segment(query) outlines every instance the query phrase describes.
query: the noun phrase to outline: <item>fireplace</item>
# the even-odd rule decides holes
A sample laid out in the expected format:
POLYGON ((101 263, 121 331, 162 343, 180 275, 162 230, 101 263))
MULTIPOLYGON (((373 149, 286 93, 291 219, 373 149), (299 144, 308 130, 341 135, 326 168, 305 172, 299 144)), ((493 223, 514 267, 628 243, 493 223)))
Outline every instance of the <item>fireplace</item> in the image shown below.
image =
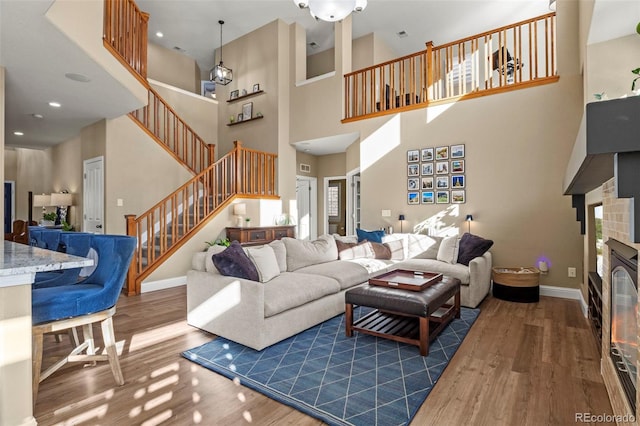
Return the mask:
POLYGON ((637 323, 638 307, 637 261, 638 251, 616 240, 609 240, 607 244, 611 250, 610 262, 611 280, 611 311, 610 356, 616 368, 616 372, 628 401, 635 414, 636 408, 637 366, 637 353, 638 327, 637 323))

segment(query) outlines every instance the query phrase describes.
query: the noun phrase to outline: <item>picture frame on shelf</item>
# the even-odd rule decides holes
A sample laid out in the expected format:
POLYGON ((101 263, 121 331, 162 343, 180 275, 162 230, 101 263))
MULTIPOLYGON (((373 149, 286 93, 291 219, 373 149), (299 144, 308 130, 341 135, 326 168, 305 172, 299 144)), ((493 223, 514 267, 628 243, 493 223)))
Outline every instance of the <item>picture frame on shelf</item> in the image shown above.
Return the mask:
POLYGON ((243 121, 243 113, 238 113, 236 121, 239 122, 243 121))
POLYGON ((461 189, 465 188, 465 176, 463 175, 452 175, 451 178, 451 188, 454 189, 461 189))
POLYGON ((465 156, 465 146, 464 144, 461 144, 457 145, 452 145, 450 151, 450 155, 451 159, 462 158, 466 157, 465 156))
POLYGON ((249 102, 242 105, 242 111, 243 119, 242 121, 250 120, 252 117, 253 106, 253 102, 249 102))
POLYGON ((435 159, 438 160, 444 160, 449 159, 449 147, 447 146, 440 146, 442 147, 437 147, 435 153, 435 159))
POLYGON ((434 189, 434 181, 433 177, 422 177, 421 180, 422 184, 421 185, 421 189, 424 190, 430 190, 434 189))
POLYGON ((413 192, 408 192, 407 199, 407 201, 409 205, 413 205, 420 204, 420 196, 419 198, 420 193, 416 191, 411 191, 413 192))
POLYGON ((419 188, 419 178, 415 177, 416 178, 408 178, 407 181, 407 189, 410 191, 417 191, 419 188))
POLYGON ((215 95, 216 83, 208 80, 201 80, 201 96, 209 98, 215 98, 215 95))
POLYGON ((411 177, 414 176, 419 176, 419 164, 409 164, 407 167, 407 176, 411 177))
POLYGON ((448 189, 443 191, 437 191, 436 194, 436 203, 439 204, 448 204, 449 202, 449 193, 448 189))
POLYGON ((434 202, 434 192, 432 191, 423 191, 421 194, 421 200, 422 204, 433 204, 434 202))
POLYGON ((412 163, 419 162, 420 158, 420 151, 418 150, 408 150, 407 153, 407 162, 412 163))
POLYGON ((429 162, 434 160, 434 149, 432 148, 423 148, 421 151, 421 161, 424 162, 429 162))
POLYGON ((421 175, 426 176, 433 175, 433 163, 422 163, 421 166, 421 175))
POLYGON ((252 92, 255 93, 260 91, 260 84, 257 83, 253 85, 252 92))
POLYGON ((435 173, 438 174, 448 174, 449 172, 449 163, 446 161, 442 161, 444 162, 436 162, 436 169, 435 173))
POLYGON ((455 160, 451 161, 451 173, 464 173, 465 171, 464 162, 465 164, 464 160, 455 160))
POLYGON ((465 195, 465 190, 452 190, 451 193, 451 203, 456 204, 460 204, 465 203, 466 193, 465 195))
POLYGON ((447 176, 437 176, 435 185, 437 190, 441 190, 450 188, 449 187, 449 181, 447 176))
POLYGON ((239 96, 239 90, 237 89, 230 92, 230 96, 229 99, 232 100, 237 99, 239 96))

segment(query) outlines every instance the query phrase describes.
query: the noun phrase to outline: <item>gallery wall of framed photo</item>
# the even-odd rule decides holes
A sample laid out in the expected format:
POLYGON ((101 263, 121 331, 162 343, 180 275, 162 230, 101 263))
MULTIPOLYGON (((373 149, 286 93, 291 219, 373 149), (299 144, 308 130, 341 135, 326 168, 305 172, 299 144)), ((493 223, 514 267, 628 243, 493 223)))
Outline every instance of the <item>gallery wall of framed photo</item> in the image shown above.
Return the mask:
POLYGON ((432 148, 413 149, 407 151, 407 201, 408 205, 432 204, 461 204, 466 202, 465 147, 464 143, 455 145, 431 147, 432 148))

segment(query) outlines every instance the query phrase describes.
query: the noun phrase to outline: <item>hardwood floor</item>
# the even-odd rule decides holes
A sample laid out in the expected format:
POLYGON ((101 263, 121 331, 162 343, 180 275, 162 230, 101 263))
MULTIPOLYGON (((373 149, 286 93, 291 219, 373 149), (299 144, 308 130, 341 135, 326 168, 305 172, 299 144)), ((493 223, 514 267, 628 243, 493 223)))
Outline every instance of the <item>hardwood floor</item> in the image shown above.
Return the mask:
MULTIPOLYGON (((239 385, 183 358, 180 352, 211 340, 212 335, 187 325, 185 286, 131 297, 121 297, 114 320, 117 340, 122 347, 120 359, 126 383, 120 387, 116 386, 107 363, 84 367, 78 364, 69 365, 41 383, 35 413, 39 425, 155 425, 159 424, 176 425, 317 425, 321 422, 239 385)), ((412 425, 566 425, 575 423, 575 413, 608 414, 612 412, 599 370, 599 356, 593 336, 577 302, 543 297, 538 304, 517 304, 489 298, 481 306, 481 315, 414 419, 412 425)), ((57 344, 53 336, 46 336, 43 366, 52 363, 52 356, 70 348, 66 338, 57 344)), ((96 328, 97 345, 101 346, 100 333, 96 328)))

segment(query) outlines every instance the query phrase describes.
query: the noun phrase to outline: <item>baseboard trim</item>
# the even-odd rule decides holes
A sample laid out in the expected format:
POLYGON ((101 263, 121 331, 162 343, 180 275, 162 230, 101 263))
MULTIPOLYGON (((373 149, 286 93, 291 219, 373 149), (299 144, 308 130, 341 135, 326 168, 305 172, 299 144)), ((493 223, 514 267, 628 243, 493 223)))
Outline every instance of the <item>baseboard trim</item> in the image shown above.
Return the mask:
POLYGON ((176 287, 186 285, 186 276, 176 277, 162 280, 152 281, 143 281, 141 284, 141 293, 145 293, 155 291, 176 287))
POLYGON ((579 301, 580 303, 583 316, 587 317, 588 313, 588 308, 587 304, 584 299, 582 293, 579 289, 571 288, 558 287, 554 286, 540 285, 540 295, 543 296, 570 299, 579 301))

